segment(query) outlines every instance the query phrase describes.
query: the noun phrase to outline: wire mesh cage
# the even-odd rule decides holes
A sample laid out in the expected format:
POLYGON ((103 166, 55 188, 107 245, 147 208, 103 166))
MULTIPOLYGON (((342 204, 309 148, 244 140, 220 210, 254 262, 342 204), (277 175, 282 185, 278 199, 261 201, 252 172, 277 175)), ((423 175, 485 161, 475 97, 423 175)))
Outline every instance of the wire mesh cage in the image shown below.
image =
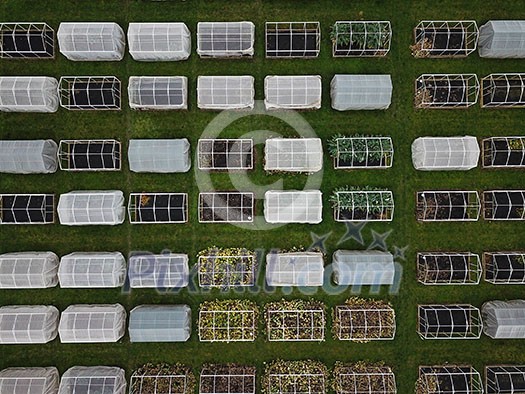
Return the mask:
POLYGON ((199 340, 202 342, 251 342, 255 340, 257 335, 258 317, 258 308, 255 302, 247 300, 216 300, 214 301, 206 301, 200 304, 198 323, 199 340))
POLYGON ((256 390, 256 368, 253 366, 249 366, 234 364, 204 364, 200 374, 199 390, 199 394, 255 394, 256 390))
POLYGON ((479 255, 468 252, 417 252, 417 277, 419 282, 426 285, 456 285, 479 284, 482 274, 482 267, 479 255))
POLYGON ((417 332, 422 339, 479 339, 483 328, 481 313, 479 309, 469 304, 450 304, 446 305, 440 304, 431 304, 427 305, 418 305, 418 327, 417 332))
POLYGON ((336 362, 333 372, 334 390, 336 394, 396 394, 397 392, 395 376, 390 366, 379 363, 359 362, 350 364, 344 364, 340 362, 336 362))
POLYGON ((55 32, 47 23, 29 22, 27 23, 0 23, 0 58, 9 59, 54 59, 55 32))
POLYGON ((299 394, 303 393, 316 394, 325 394, 327 389, 329 378, 327 369, 325 365, 318 361, 312 360, 305 360, 291 361, 275 360, 267 364, 265 370, 262 382, 264 392, 268 394, 299 394))
POLYGON ((330 199, 334 212, 334 219, 338 222, 361 222, 392 221, 394 212, 394 203, 393 192, 386 190, 335 190, 330 199))
POLYGON ((485 252, 483 255, 483 269, 485 282, 486 281, 493 284, 525 284, 525 252, 511 251, 502 251, 500 252, 485 252))
POLYGON ((265 22, 266 58, 313 58, 318 57, 320 50, 321 31, 319 22, 265 22))
POLYGON ((202 170, 223 171, 248 170, 253 169, 254 158, 253 143, 253 139, 199 139, 198 144, 198 152, 197 156, 198 164, 198 168, 202 170))
POLYGON ((58 278, 57 274, 59 266, 59 260, 57 255, 52 252, 16 252, 0 254, 0 289, 31 288, 49 288, 58 285, 58 278))
POLYGON ((338 136, 328 141, 328 150, 333 159, 335 169, 377 169, 390 168, 393 163, 393 159, 394 151, 392 139, 389 137, 373 136, 338 136))
POLYGON ((330 36, 332 43, 332 55, 335 57, 382 57, 387 55, 390 49, 392 34, 391 25, 389 21, 338 21, 332 26, 330 36))
POLYGON ((199 22, 197 25, 197 52, 200 57, 239 57, 246 56, 251 57, 254 53, 254 45, 255 25, 251 22, 245 20, 240 22, 199 22))
POLYGON ((121 146, 120 142, 112 139, 104 140, 61 140, 59 144, 58 153, 58 162, 61 170, 68 171, 119 171, 121 168, 121 146))
POLYGON ((519 73, 508 73, 504 74, 491 74, 481 79, 481 106, 484 108, 521 108, 525 107, 525 74, 519 73))
POLYGON ((480 149, 476 137, 468 136, 462 137, 420 137, 414 140, 411 147, 412 153, 412 161, 415 169, 426 171, 453 170, 459 170, 466 171, 477 167, 480 154, 480 149))
POLYGON ((55 222, 55 198, 54 194, 0 194, 0 224, 51 224, 55 222))
POLYGON ((508 221, 517 220, 525 220, 525 190, 491 190, 483 192, 483 211, 485 220, 504 220, 508 221))
POLYGON ((445 109, 467 108, 476 104, 478 100, 480 88, 479 80, 475 74, 423 74, 415 80, 415 93, 414 102, 416 108, 445 109))
POLYGON ((199 193, 199 223, 252 223, 254 216, 254 207, 255 205, 254 194, 250 192, 207 192, 203 193, 199 193))
POLYGON ((525 365, 490 365, 485 367, 485 394, 517 394, 525 391, 525 365))
POLYGON ((443 21, 435 20, 425 20, 419 22, 414 29, 414 44, 411 48, 413 56, 417 58, 463 57, 468 56, 476 50, 479 34, 477 23, 472 20, 458 20, 460 21, 448 20, 443 21))
POLYGON ((454 365, 421 366, 419 368, 419 376, 416 385, 416 392, 424 394, 461 394, 465 393, 474 394, 483 394, 483 384, 479 372, 469 365, 454 365))
POLYGON ((59 85, 60 105, 69 110, 120 110, 121 106, 121 83, 118 78, 111 76, 68 76, 60 78, 59 85))
POLYGON ((268 286, 322 286, 324 281, 324 256, 322 252, 272 252, 266 255, 266 269, 265 278, 268 286))
POLYGON ((525 167, 525 136, 512 136, 498 137, 500 136, 487 138, 482 141, 483 153, 483 159, 482 163, 484 168, 521 168, 525 167))
POLYGON ((176 364, 172 365, 168 364, 146 364, 134 371, 131 376, 130 381, 129 394, 190 394, 194 393, 195 387, 195 378, 193 373, 191 367, 180 364, 176 364))
POLYGON ((424 191, 416 193, 416 198, 417 201, 416 212, 417 221, 478 221, 481 209, 481 202, 477 191, 424 191))
POLYGON ((188 220, 188 197, 187 193, 130 193, 128 205, 128 212, 130 223, 135 224, 175 223, 186 223, 188 220))
POLYGON ((217 288, 226 289, 236 287, 255 286, 257 267, 257 257, 255 253, 244 248, 216 248, 212 247, 202 251, 198 255, 198 280, 199 286, 206 288, 217 288))

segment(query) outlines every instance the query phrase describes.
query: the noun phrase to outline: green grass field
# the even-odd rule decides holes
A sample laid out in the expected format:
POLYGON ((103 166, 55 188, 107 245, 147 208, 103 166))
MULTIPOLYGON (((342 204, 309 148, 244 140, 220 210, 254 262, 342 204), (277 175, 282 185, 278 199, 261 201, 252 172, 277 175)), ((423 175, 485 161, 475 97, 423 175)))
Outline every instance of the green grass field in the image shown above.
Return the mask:
MULTIPOLYGON (((1 193, 63 193, 73 190, 119 189, 125 193, 145 191, 188 192, 190 221, 184 225, 133 226, 128 223, 115 227, 7 226, 0 227, 0 251, 52 250, 60 256, 75 251, 122 251, 146 250, 157 253, 165 249, 190 255, 190 263, 195 265, 197 252, 212 245, 264 250, 312 244, 311 231, 318 235, 330 234, 326 243, 328 257, 337 249, 364 249, 373 242, 372 230, 381 234, 392 231, 386 240, 389 251, 407 246, 405 259, 397 258, 404 268, 399 294, 389 295, 386 289, 372 296, 366 287, 360 295, 389 299, 397 313, 397 335, 394 341, 359 344, 336 341, 328 335, 324 343, 267 343, 261 327, 255 343, 199 343, 195 329, 188 343, 163 344, 130 344, 127 336, 117 344, 61 345, 58 339, 46 345, 22 346, 0 346, 0 367, 57 365, 61 373, 73 365, 119 365, 129 374, 145 362, 189 362, 197 372, 203 362, 237 362, 257 365, 260 376, 265 362, 274 359, 319 359, 332 368, 335 361, 383 360, 395 369, 399 393, 412 393, 418 366, 445 363, 471 363, 480 371, 490 363, 525 363, 525 341, 488 339, 451 341, 421 341, 416 332, 417 303, 470 303, 479 307, 487 300, 523 298, 523 289, 518 286, 495 286, 484 282, 477 286, 425 287, 416 282, 415 252, 426 250, 488 251, 525 249, 522 222, 418 223, 415 218, 415 194, 417 190, 524 188, 523 172, 512 170, 481 170, 433 173, 417 172, 412 167, 410 145, 417 136, 473 135, 480 138, 501 135, 523 135, 525 112, 519 109, 491 110, 474 107, 467 110, 441 111, 416 111, 413 107, 414 79, 422 73, 476 73, 479 77, 498 72, 523 72, 524 60, 500 60, 480 59, 476 52, 465 59, 414 59, 410 53, 413 27, 422 19, 474 19, 480 25, 489 19, 525 19, 524 2, 452 1, 387 1, 197 0, 157 2, 141 1, 1 0, 0 9, 3 21, 45 21, 57 30, 61 21, 116 21, 126 30, 128 22, 165 21, 185 21, 192 33, 192 54, 189 61, 149 63, 134 62, 127 53, 122 62, 69 62, 59 52, 53 61, 0 61, 0 75, 43 75, 57 77, 69 75, 115 75, 123 81, 122 111, 70 111, 60 108, 56 114, 0 113, 0 139, 42 139, 116 138, 122 142, 125 153, 130 138, 189 138, 194 153, 200 135, 217 113, 196 109, 196 80, 199 75, 254 75, 257 100, 264 99, 263 83, 265 75, 318 74, 323 78, 323 109, 301 114, 324 142, 335 133, 359 133, 392 136, 395 149, 393 168, 387 170, 335 172, 327 153, 321 187, 324 201, 323 223, 316 225, 289 225, 266 231, 249 231, 227 224, 199 224, 197 218, 198 189, 193 168, 186 174, 131 174, 124 159, 121 173, 69 173, 59 171, 51 175, 0 175, 1 193), (364 246, 351 239, 338 245, 346 226, 334 222, 327 198, 333 189, 343 185, 384 187, 393 190, 396 206, 392 224, 368 224, 363 231, 364 246), (335 73, 365 73, 392 74, 394 89, 391 107, 385 111, 336 112, 330 108, 329 83, 335 73), (358 19, 391 21, 393 32, 391 51, 386 58, 332 58, 329 28, 334 21, 358 19), (241 60, 202 60, 195 54, 197 21, 254 21, 256 28, 255 57, 241 60), (132 75, 185 75, 189 81, 189 111, 132 112, 127 105, 127 78, 132 75), (294 21, 320 20, 322 30, 321 55, 315 60, 269 60, 264 57, 264 21, 294 21)), ((101 290, 56 289, 0 291, 0 304, 53 304, 61 310, 75 303, 122 303, 127 310, 144 303, 186 303, 191 306, 195 324, 200 301, 217 298, 246 297, 263 304, 267 301, 306 295, 258 292, 183 291, 164 294, 151 290, 136 289, 125 295, 120 289, 101 290)), ((254 130, 268 130, 285 135, 294 135, 294 131, 282 121, 262 116, 251 116, 230 124, 221 136, 239 136, 254 130)), ((267 176, 262 169, 262 145, 258 146, 256 169, 249 176, 255 184, 266 185, 283 177, 285 189, 304 187, 306 175, 267 176)), ((312 295, 332 307, 350 296, 349 290, 332 296, 321 290, 312 295)), ((232 189, 228 175, 211 175, 217 190, 232 189)), ((262 216, 262 200, 257 201, 257 214, 262 216)))

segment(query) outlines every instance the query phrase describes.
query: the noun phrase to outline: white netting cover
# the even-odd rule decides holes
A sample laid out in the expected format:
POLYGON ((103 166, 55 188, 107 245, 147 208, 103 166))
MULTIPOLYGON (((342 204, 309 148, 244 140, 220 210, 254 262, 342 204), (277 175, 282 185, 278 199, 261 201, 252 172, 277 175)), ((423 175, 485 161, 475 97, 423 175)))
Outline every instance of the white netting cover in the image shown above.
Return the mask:
POLYGON ((190 56, 191 48, 191 38, 189 28, 183 23, 129 23, 127 35, 128 38, 129 52, 133 59, 139 61, 174 61, 185 60, 190 56))
POLYGON ((412 145, 412 159, 415 169, 432 171, 435 170, 468 170, 477 167, 480 154, 480 149, 476 137, 468 136, 463 137, 421 137, 416 139, 412 145))
POLYGON ((8 253, 0 255, 0 289, 14 288, 47 288, 56 286, 58 282, 57 272, 58 270, 58 256, 52 252, 19 252, 15 253, 8 253))
POLYGON ((321 108, 322 87, 321 76, 316 75, 275 76, 267 76, 264 81, 265 97, 265 103, 266 109, 317 109, 321 108))
POLYGON ((57 152, 58 148, 56 143, 52 140, 0 140, 0 172, 21 174, 38 173, 54 173, 57 169, 57 152))
POLYGON ((60 195, 59 201, 57 209, 60 222, 63 225, 114 225, 123 223, 125 217, 124 196, 122 191, 75 191, 60 195))
POLYGON ((58 325, 59 315, 58 309, 53 306, 37 305, 18 305, 14 306, 6 306, 0 307, 0 344, 40 344, 47 343, 56 338, 58 325))
POLYGON ((90 305, 87 304, 83 305, 71 305, 63 311, 60 320, 58 331, 61 343, 91 343, 116 342, 125 334, 126 316, 126 312, 123 306, 119 304, 108 305, 104 304, 90 305))
POLYGON ((187 254, 163 254, 157 255, 148 254, 144 255, 139 255, 131 256, 129 260, 129 271, 128 275, 131 288, 175 288, 186 287, 189 282, 189 260, 187 254))
POLYGON ((254 87, 254 77, 247 75, 241 76, 199 76, 197 80, 197 104, 199 108, 204 109, 216 110, 231 109, 253 109, 255 92, 254 87))
POLYGON ((58 82, 55 78, 49 77, 42 77, 21 76, 17 77, 0 77, 0 111, 9 112, 56 112, 59 105, 58 82))
POLYGON ((185 139, 133 139, 129 140, 128 157, 130 170, 134 172, 148 172, 163 173, 186 172, 191 168, 190 149, 189 140, 185 139))
POLYGON ((128 87, 129 106, 134 109, 170 110, 183 109, 187 109, 187 77, 179 76, 168 77, 166 76, 157 76, 153 77, 145 76, 141 77, 137 76, 130 76, 128 87))
POLYGON ((332 108, 339 111, 356 110, 372 110, 387 109, 391 105, 392 87, 391 75, 356 75, 336 74, 331 81, 331 92, 332 108))
POLYGON ((301 191, 291 190, 287 191, 272 190, 265 192, 264 209, 264 214, 265 220, 269 223, 302 223, 317 224, 322 221, 322 193, 318 190, 305 190, 301 191))
POLYGON ((323 254, 319 252, 294 252, 292 253, 271 253, 266 255, 266 281, 269 286, 323 286, 324 264, 323 254))
POLYGON ((481 308, 484 325, 483 330, 485 334, 494 339, 518 339, 525 338, 525 300, 514 300, 510 301, 492 301, 486 302, 481 308))
POLYGON ((392 253, 376 251, 360 251, 338 250, 333 255, 334 282, 339 285, 391 285, 394 283, 395 271, 395 265, 392 253))
POLYGON ((316 172, 322 170, 323 160, 323 152, 321 139, 317 138, 274 138, 266 140, 265 149, 265 162, 264 166, 266 171, 282 171, 305 172, 316 172))
POLYGON ((99 366, 76 366, 67 370, 62 376, 59 388, 59 394, 126 394, 126 382, 125 371, 119 367, 99 366))
POLYGON ((57 394, 59 386, 59 373, 56 367, 17 367, 15 368, 8 368, 0 371, 0 393, 5 394, 57 394))
POLYGON ((124 55, 125 43, 125 35, 123 30, 118 24, 110 22, 93 22, 83 23, 77 22, 69 23, 65 22, 60 24, 57 34, 60 52, 68 59, 74 61, 118 61, 122 59, 124 55))
POLYGON ((252 56, 254 52, 254 44, 255 26, 252 22, 244 21, 239 22, 199 22, 197 25, 197 53, 202 57, 229 57, 252 56))
POLYGON ((480 27, 479 40, 478 44, 480 57, 495 58, 525 58, 525 20, 490 20, 484 25, 480 27))
POLYGON ((191 334, 191 308, 187 305, 142 305, 136 307, 130 312, 129 333, 131 342, 184 342, 188 340, 191 334))
POLYGON ((74 252, 62 257, 59 265, 58 275, 61 288, 108 288, 119 287, 123 285, 126 277, 126 262, 124 256, 119 252, 89 252, 85 253, 79 252, 74 252))

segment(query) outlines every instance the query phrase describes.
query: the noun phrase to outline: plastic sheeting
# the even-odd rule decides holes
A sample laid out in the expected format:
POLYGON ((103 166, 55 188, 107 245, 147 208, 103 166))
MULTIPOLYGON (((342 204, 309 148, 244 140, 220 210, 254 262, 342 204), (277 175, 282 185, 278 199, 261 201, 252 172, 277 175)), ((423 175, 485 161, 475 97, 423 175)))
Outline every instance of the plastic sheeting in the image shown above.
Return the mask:
POLYGON ((264 81, 265 97, 265 105, 266 109, 317 109, 321 108, 322 87, 321 76, 316 75, 275 76, 267 76, 264 81))
POLYGON ((0 344, 41 344, 50 342, 56 338, 58 325, 59 313, 58 309, 53 306, 37 305, 18 305, 14 306, 6 306, 0 307, 0 344))
POLYGON ((62 257, 60 263, 58 274, 61 288, 108 288, 119 287, 123 285, 126 277, 126 262, 124 256, 119 252, 91 252, 85 253, 79 252, 75 252, 62 257))
POLYGON ((134 172, 147 172, 164 173, 187 172, 191 168, 190 149, 189 140, 185 139, 131 139, 129 142, 128 157, 130 170, 134 172))
POLYGON ((199 22, 197 25, 197 53, 202 57, 229 57, 252 56, 254 52, 254 45, 255 25, 251 22, 243 21, 241 22, 199 22))
POLYGON ((395 269, 393 255, 387 252, 373 251, 359 251, 337 250, 333 256, 334 282, 339 285, 391 285, 394 283, 395 269))
POLYGON ((131 256, 129 260, 129 280, 131 288, 177 288, 186 287, 189 282, 189 260, 187 254, 175 254, 162 254, 158 255, 148 254, 131 256))
POLYGON ((57 169, 57 154, 58 148, 56 143, 52 140, 0 140, 0 172, 21 174, 38 173, 54 173, 57 169))
POLYGON ((87 367, 81 366, 76 366, 67 370, 62 376, 59 388, 59 394, 126 394, 126 382, 125 371, 119 367, 99 366, 91 366, 87 367))
POLYGON ((490 301, 485 303, 481 308, 484 325, 483 330, 485 334, 494 339, 520 339, 525 338, 525 300, 513 300, 511 301, 490 301))
POLYGON ((393 87, 390 75, 358 75, 336 74, 331 81, 331 92, 332 108, 339 111, 356 110, 377 110, 390 108, 393 87))
POLYGON ((129 81, 128 88, 129 106, 134 109, 170 110, 187 109, 187 78, 182 76, 164 77, 165 76, 146 77, 130 76, 129 81))
POLYGON ((56 367, 18 367, 16 368, 8 368, 0 371, 0 393, 5 394, 57 394, 59 386, 59 373, 56 367))
POLYGON ((189 28, 183 23, 129 23, 127 35, 129 47, 129 52, 133 59, 139 61, 174 61, 185 60, 190 56, 191 50, 191 38, 189 28))
POLYGON ((476 138, 471 136, 463 137, 421 137, 416 139, 412 145, 412 159, 415 169, 432 171, 441 170, 468 170, 477 167, 480 154, 480 149, 476 138))
POLYGON ((235 109, 254 109, 254 98, 255 94, 254 87, 254 77, 247 75, 241 76, 199 76, 197 80, 197 106, 202 109, 216 110, 235 109))
POLYGON ((188 340, 191 334, 191 308, 187 305, 141 305, 136 307, 130 312, 129 333, 131 342, 184 342, 188 340))
POLYGON ((322 170, 323 160, 323 151, 321 139, 317 138, 275 138, 266 140, 265 149, 265 161, 264 166, 266 171, 280 171, 303 172, 316 172, 322 170))
POLYGON ((114 225, 123 223, 125 217, 124 196, 122 191, 75 191, 60 195, 60 197, 57 209, 60 223, 64 225, 114 225))
POLYGON ((480 57, 493 58, 525 58, 525 20, 490 20, 484 25, 480 27, 479 40, 478 45, 480 57))
POLYGON ((323 254, 318 252, 296 252, 294 253, 271 253, 266 255, 266 281, 269 286, 323 286, 324 265, 323 254))
POLYGON ((20 252, 16 253, 8 253, 0 255, 0 288, 4 289, 27 288, 47 288, 56 286, 58 282, 58 278, 57 274, 59 263, 58 256, 52 252, 20 252))
POLYGON ((58 82, 55 78, 47 77, 16 76, 14 77, 0 77, 0 111, 9 112, 44 112, 51 113, 57 111, 59 105, 58 82))
POLYGON ((322 193, 318 190, 306 190, 302 191, 290 190, 286 191, 270 190, 265 193, 264 208, 264 214, 265 220, 269 223, 302 223, 317 224, 322 221, 322 193))

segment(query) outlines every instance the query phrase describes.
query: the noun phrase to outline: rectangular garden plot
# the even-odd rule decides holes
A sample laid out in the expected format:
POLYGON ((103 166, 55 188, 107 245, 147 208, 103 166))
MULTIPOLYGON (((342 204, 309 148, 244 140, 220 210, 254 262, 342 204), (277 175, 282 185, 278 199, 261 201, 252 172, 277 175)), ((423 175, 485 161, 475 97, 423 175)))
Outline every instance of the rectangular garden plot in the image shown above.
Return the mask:
POLYGON ((413 56, 417 58, 461 57, 465 57, 476 50, 479 32, 476 22, 467 20, 461 21, 435 21, 427 20, 419 22, 414 31, 414 37, 415 43, 411 48, 413 56))
POLYGON ((15 59, 19 58, 32 59, 50 59, 54 58, 54 44, 55 34, 53 29, 45 23, 5 23, 0 25, 0 58, 11 58, 15 59))
POLYGON ((395 336, 396 326, 394 309, 386 302, 381 300, 365 299, 356 297, 348 299, 343 305, 336 305, 333 312, 333 330, 334 338, 341 340, 349 340, 359 342, 367 342, 373 340, 393 340, 395 336))
POLYGON ((451 394, 455 393, 474 394, 482 394, 483 392, 481 375, 471 366, 445 365, 441 366, 419 366, 419 377, 416 383, 416 393, 433 394, 451 394))
POLYGON ((332 53, 334 57, 379 57, 386 56, 390 49, 391 38, 392 34, 390 21, 337 21, 332 27, 330 35, 332 42, 332 53))
POLYGON ((200 139, 198 142, 198 169, 205 170, 225 171, 234 170, 248 170, 253 168, 253 140, 249 139, 200 139))
POLYGON ((486 108, 488 107, 511 108, 521 108, 525 107, 525 74, 514 73, 516 74, 491 74, 481 79, 481 91, 482 96, 481 106, 486 108))
POLYGON ((334 389, 337 394, 397 394, 395 376, 391 368, 380 363, 371 363, 359 362, 352 364, 343 364, 337 361, 333 371, 334 383, 334 389))
POLYGON ((328 141, 328 150, 334 161, 334 169, 351 169, 355 168, 364 169, 372 169, 389 168, 392 166, 394 150, 392 141, 390 137, 378 137, 358 136, 360 135, 346 137, 346 136, 337 135, 328 141))
POLYGON ((479 82, 476 74, 424 74, 415 80, 415 108, 422 108, 447 109, 460 108, 467 108, 477 103, 479 91, 479 82))
POLYGON ((496 365, 492 366, 486 366, 485 371, 485 394, 502 394, 506 393, 511 394, 516 393, 516 394, 525 392, 525 365, 496 365))
POLYGON ((390 221, 393 219, 394 207, 393 195, 391 191, 381 190, 352 190, 348 188, 343 188, 340 190, 335 190, 330 199, 334 213, 334 219, 338 222, 383 221, 390 221))
POLYGON ((489 220, 525 220, 525 190, 494 190, 483 192, 484 214, 484 219, 489 220))
POLYGON ((218 288, 225 288, 245 286, 253 286, 255 283, 255 275, 257 268, 257 259, 254 252, 241 248, 228 248, 224 249, 214 248, 210 248, 200 252, 198 256, 198 272, 199 286, 209 288, 215 287, 218 288))
POLYGON ((266 367, 262 382, 263 390, 266 394, 326 394, 328 379, 328 372, 326 366, 318 361, 311 360, 289 361, 277 360, 269 363, 266 367))
POLYGON ((481 315, 479 309, 471 305, 418 305, 418 333, 422 339, 479 339, 481 335, 482 327, 481 315))
POLYGON ((318 57, 320 49, 320 26, 319 22, 266 22, 265 26, 266 32, 266 58, 273 58, 318 57))
POLYGON ((525 167, 525 137, 518 136, 520 137, 493 137, 484 139, 482 143, 483 149, 483 167, 488 168, 521 168, 525 167))
POLYGON ((52 194, 2 194, 0 197, 0 224, 49 224, 54 222, 55 212, 55 196, 52 194))
POLYGON ((494 284, 525 284, 525 252, 486 252, 483 254, 484 274, 485 281, 494 284))
POLYGON ((120 110, 121 102, 121 82, 116 77, 110 76, 90 77, 64 77, 60 78, 59 86, 60 104, 63 107, 70 110, 120 110))
POLYGON ((204 301, 200 306, 198 322, 199 338, 200 342, 239 342, 254 341, 257 335, 258 315, 258 307, 254 302, 247 300, 216 300, 214 301, 204 301))
POLYGON ((256 388, 256 368, 252 366, 246 366, 234 364, 204 364, 200 375, 199 394, 255 394, 256 388))
POLYGON ((146 364, 133 372, 130 381, 129 394, 194 394, 195 379, 190 368, 179 364, 172 365, 164 364, 154 365, 150 364, 146 364))
POLYGON ((186 193, 130 193, 128 208, 130 223, 135 224, 162 223, 186 223, 188 219, 187 220, 188 205, 186 193))
POLYGON ((241 192, 209 192, 209 193, 199 193, 199 222, 203 223, 224 222, 229 223, 244 222, 253 223, 254 207, 254 197, 253 193, 241 192))
POLYGON ((481 207, 478 191, 423 191, 417 193, 417 200, 416 215, 418 221, 478 221, 480 213, 481 207))
POLYGON ((61 140, 59 146, 58 155, 59 163, 61 170, 70 171, 117 171, 121 169, 121 145, 119 141, 113 140, 61 140))
POLYGON ((420 283, 428 285, 451 285, 474 284, 479 284, 482 272, 481 262, 479 256, 470 252, 456 253, 424 252, 417 253, 417 276, 420 283))
POLYGON ((325 327, 326 322, 325 317, 325 305, 319 301, 313 300, 306 301, 297 299, 297 300, 274 302, 266 304, 265 309, 266 328, 268 341, 324 341, 325 327))

